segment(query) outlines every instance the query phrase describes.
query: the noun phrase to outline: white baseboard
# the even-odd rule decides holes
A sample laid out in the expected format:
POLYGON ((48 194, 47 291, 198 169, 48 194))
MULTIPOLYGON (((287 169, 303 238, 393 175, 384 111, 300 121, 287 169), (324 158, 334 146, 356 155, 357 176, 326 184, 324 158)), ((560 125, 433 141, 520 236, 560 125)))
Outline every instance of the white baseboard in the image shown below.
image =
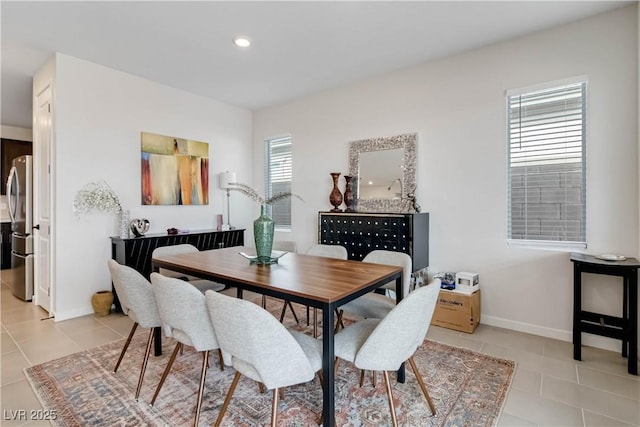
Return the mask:
POLYGON ((492 316, 482 315, 480 323, 488 325, 517 331, 564 341, 572 342, 572 332, 559 329, 545 327, 511 320, 492 316))
MULTIPOLYGON (((501 318, 492 316, 481 315, 481 323, 486 325, 498 327, 550 338, 568 342, 572 342, 572 331, 550 328, 501 318)), ((582 334, 582 344, 593 347, 617 352, 621 352, 621 341, 596 335, 588 334, 582 334)), ((640 347, 638 352, 640 356, 640 347)))
POLYGON ((74 310, 64 311, 57 311, 55 314, 55 322, 62 321, 72 319, 78 317, 84 316, 93 313, 94 311, 91 305, 74 310))

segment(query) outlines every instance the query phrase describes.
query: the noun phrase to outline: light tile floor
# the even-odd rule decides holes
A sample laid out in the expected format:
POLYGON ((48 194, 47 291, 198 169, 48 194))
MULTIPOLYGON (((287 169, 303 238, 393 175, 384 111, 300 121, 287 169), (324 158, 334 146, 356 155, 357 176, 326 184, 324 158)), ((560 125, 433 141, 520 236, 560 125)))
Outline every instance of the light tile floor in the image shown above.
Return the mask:
MULTIPOLYGON (((572 347, 570 343, 488 326, 480 325, 472 335, 433 326, 429 329, 428 338, 445 343, 517 361, 517 370, 498 426, 640 426, 640 378, 626 373, 626 361, 618 353, 587 347, 583 347, 583 362, 577 362, 572 359, 572 347)), ((35 426, 50 425, 45 422, 12 420, 16 410, 42 409, 23 373, 23 368, 72 353, 126 337, 131 326, 130 320, 125 316, 113 313, 105 317, 84 316, 80 318, 59 322, 47 318, 47 313, 33 304, 20 301, 12 295, 4 282, 0 290, 0 366, 0 406, 2 410, 1 426, 35 426)), ((3 275, 11 272, 3 269, 3 275)))

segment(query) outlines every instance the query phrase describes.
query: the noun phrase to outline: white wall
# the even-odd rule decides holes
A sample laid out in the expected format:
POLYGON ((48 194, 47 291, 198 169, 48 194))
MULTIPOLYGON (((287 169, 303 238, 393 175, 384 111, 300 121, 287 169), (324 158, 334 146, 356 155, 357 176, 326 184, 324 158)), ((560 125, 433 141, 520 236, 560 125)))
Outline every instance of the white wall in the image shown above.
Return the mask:
MULTIPOLYGON (((150 233, 164 232, 171 227, 194 230, 216 228, 216 214, 226 213, 224 192, 218 188, 218 173, 225 170, 235 170, 240 178, 252 179, 251 146, 252 115, 250 111, 229 106, 69 56, 58 54, 56 58, 55 105, 55 170, 56 176, 55 207, 56 307, 56 320, 62 320, 92 312, 90 299, 93 292, 111 287, 106 261, 111 257, 110 236, 117 235, 116 216, 101 214, 76 216, 71 209, 75 195, 87 182, 103 179, 114 189, 125 209, 130 209, 132 218, 144 217, 151 221, 150 233), (140 135, 143 131, 209 142, 210 153, 210 204, 205 206, 140 206, 140 135)), ((239 224, 247 224, 252 217, 240 199, 232 208, 232 219, 239 224)))
MULTIPOLYGON (((580 75, 588 75, 587 228, 589 253, 616 253, 634 256, 638 253, 638 82, 637 18, 635 5, 580 22, 468 52, 256 112, 253 123, 255 185, 261 189, 263 141, 268 136, 290 132, 293 137, 293 190, 305 198, 306 204, 293 202, 293 229, 290 237, 303 251, 317 240, 317 211, 330 210, 331 171, 348 171, 348 141, 413 132, 419 132, 417 198, 424 212, 430 212, 430 271, 474 271, 481 275, 483 322, 569 340, 572 322, 572 266, 568 253, 508 248, 506 244, 506 153, 505 90, 580 75)), ((596 287, 588 277, 583 306, 621 315, 621 287, 614 279, 596 287)), ((619 342, 589 335, 584 341, 619 349, 619 342)))

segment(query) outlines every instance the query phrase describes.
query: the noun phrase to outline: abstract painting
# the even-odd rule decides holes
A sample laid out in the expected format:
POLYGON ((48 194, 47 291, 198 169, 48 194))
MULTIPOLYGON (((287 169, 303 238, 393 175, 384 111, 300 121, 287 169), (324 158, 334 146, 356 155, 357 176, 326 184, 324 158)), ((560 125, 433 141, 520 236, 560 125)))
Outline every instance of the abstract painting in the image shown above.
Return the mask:
POLYGON ((141 132, 141 201, 142 205, 208 205, 209 156, 209 143, 195 141, 187 139, 141 132))

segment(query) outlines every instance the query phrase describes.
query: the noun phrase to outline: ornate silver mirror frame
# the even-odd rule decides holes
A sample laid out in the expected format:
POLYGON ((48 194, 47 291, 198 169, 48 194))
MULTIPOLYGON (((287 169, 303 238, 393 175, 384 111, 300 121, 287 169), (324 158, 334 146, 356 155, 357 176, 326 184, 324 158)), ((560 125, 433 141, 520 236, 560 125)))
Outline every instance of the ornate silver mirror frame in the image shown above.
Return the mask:
POLYGON ((414 203, 416 184, 416 160, 417 132, 389 137, 385 137, 355 141, 350 142, 349 153, 349 174, 354 177, 353 187, 356 211, 365 212, 414 212, 414 203), (360 153, 384 150, 399 149, 404 149, 404 163, 400 199, 359 199, 358 195, 360 171, 359 157, 360 153))

